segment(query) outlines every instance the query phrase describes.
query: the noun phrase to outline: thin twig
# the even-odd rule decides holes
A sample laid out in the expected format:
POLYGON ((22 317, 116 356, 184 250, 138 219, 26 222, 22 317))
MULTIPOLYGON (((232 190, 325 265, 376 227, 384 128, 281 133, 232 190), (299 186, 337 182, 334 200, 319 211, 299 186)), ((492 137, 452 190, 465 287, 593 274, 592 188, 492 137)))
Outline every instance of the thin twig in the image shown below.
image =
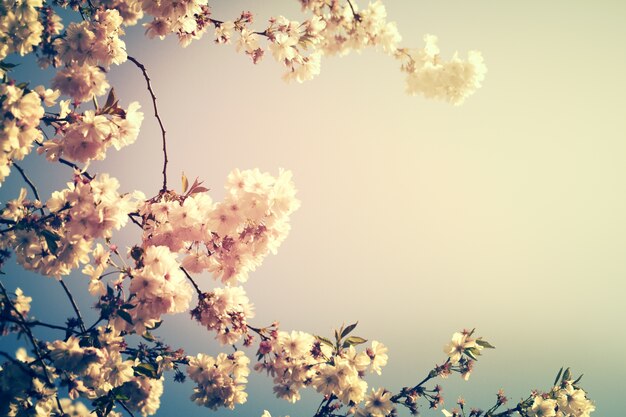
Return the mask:
MULTIPOLYGON (((18 170, 24 180, 29 186, 33 192, 34 196, 35 196, 36 200, 41 201, 38 191, 35 185, 34 184, 26 174, 24 170, 24 169, 14 162, 13 161, 13 166, 18 170)), ((40 211, 42 215, 46 215, 42 207, 40 207, 39 210, 40 211)))
POLYGON ((141 223, 134 217, 137 216, 142 217, 135 213, 128 213, 128 216, 133 223, 143 229, 143 227, 141 223))
POLYGON ((182 270, 186 276, 190 282, 191 282, 195 289, 198 295, 201 295, 202 293, 202 292, 197 284, 185 268, 181 266, 180 268, 181 272, 182 270))
POLYGON ((167 168, 168 160, 166 142, 166 131, 163 124, 162 120, 159 114, 157 103, 157 98, 152 88, 151 81, 146 70, 145 66, 136 59, 129 55, 128 60, 134 63, 141 71, 146 82, 148 90, 151 96, 153 104, 154 111, 154 115, 157 120, 161 130, 162 138, 162 146, 164 158, 163 169, 162 173, 163 175, 163 183, 161 191, 167 191, 167 168))
POLYGON ((0 356, 4 357, 11 362, 19 367, 26 373, 32 377, 36 377, 38 378, 41 376, 35 372, 24 363, 14 358, 10 355, 4 351, 0 351, 0 356))
POLYGON ((351 1, 352 0, 347 0, 347 2, 351 10, 353 15, 357 21, 359 21, 361 20, 360 15, 356 12, 354 7, 351 1))
POLYGON ((135 417, 134 416, 133 412, 129 409, 128 408, 125 404, 125 403, 119 400, 117 402, 131 417, 135 417))
POLYGON ((22 322, 16 319, 9 317, 4 317, 3 320, 13 323, 17 324, 21 324, 29 326, 29 327, 34 326, 46 327, 47 328, 80 334, 80 333, 67 327, 55 325, 37 320, 26 321, 22 322))
POLYGON ((69 289, 61 278, 59 280, 65 292, 71 303, 74 310, 79 321, 80 327, 82 332, 85 334, 86 330, 82 316, 78 307, 74 299, 72 294, 69 289))
POLYGON ((90 174, 86 171, 84 170, 74 163, 63 158, 59 158, 58 161, 60 163, 66 165, 75 169, 81 172, 82 176, 83 175, 90 180, 94 180, 94 176, 90 174))

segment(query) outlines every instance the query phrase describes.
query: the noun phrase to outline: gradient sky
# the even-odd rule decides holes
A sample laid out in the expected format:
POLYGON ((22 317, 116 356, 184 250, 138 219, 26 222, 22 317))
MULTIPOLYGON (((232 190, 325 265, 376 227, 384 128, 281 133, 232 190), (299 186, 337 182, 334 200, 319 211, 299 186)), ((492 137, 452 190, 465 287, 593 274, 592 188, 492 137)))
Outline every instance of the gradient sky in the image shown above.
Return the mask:
MULTIPOLYGON (((203 179, 216 200, 221 198, 224 180, 232 168, 258 168, 275 173, 281 167, 292 169, 302 206, 292 217, 292 232, 275 257, 270 255, 245 286, 257 310, 256 325, 279 320, 283 328, 328 335, 338 324, 359 320, 358 335, 388 344, 390 361, 382 376, 369 379, 370 386, 383 385, 394 390, 420 380, 435 363, 445 359, 441 348, 455 330, 471 326, 498 347, 481 358, 469 383, 454 377, 443 383, 449 407, 462 394, 470 405, 489 407, 501 387, 516 401, 534 388, 548 389, 561 365, 585 374, 582 383, 597 404, 597 416, 623 415, 618 399, 623 395, 626 302, 626 163, 626 49, 626 3, 573 1, 385 1, 390 19, 397 21, 405 46, 420 47, 424 33, 438 34, 443 56, 450 57, 455 51, 482 50, 489 71, 483 87, 460 108, 403 94, 404 79, 393 59, 372 51, 323 60, 321 76, 305 84, 286 84, 279 78, 283 70, 269 58, 256 67, 230 46, 214 46, 209 37, 181 50, 174 39, 147 41, 140 26, 127 30, 127 51, 148 66, 168 133, 171 186, 178 187, 181 172, 203 179)), ((109 172, 121 180, 124 191, 139 189, 152 196, 161 186, 160 136, 140 72, 129 63, 112 70, 109 79, 124 104, 139 99, 147 115, 138 142, 89 169, 109 172)), ((273 399, 269 378, 252 375, 248 403, 233 412, 219 411, 217 415, 259 416, 267 408, 275 415, 312 416, 317 396, 305 394, 303 402, 293 405, 273 399)), ((3 281, 34 296, 34 314, 60 318, 71 313, 56 283, 13 268, 3 281)), ((213 338, 183 315, 168 319, 159 334, 174 346, 182 346, 190 353, 220 351, 213 338)), ((256 12, 259 27, 271 15, 283 14, 297 20, 302 18, 296 1, 215 2, 214 17, 231 20, 243 9, 256 12)), ((167 382, 160 415, 204 416, 212 413, 187 401, 192 386, 167 382)), ((33 155, 24 165, 46 196, 69 180, 69 171, 33 155)), ((2 202, 15 196, 21 184, 15 175, 0 189, 2 202)), ((37 83, 51 78, 33 73, 27 62, 14 76, 37 83)), ((118 239, 123 246, 138 242, 138 231, 129 228, 118 239)), ((69 278, 77 292, 87 293, 85 278, 69 278)), ((203 289, 213 285, 208 277, 200 278, 203 289)), ((92 301, 83 295, 81 302, 87 311, 92 301)))

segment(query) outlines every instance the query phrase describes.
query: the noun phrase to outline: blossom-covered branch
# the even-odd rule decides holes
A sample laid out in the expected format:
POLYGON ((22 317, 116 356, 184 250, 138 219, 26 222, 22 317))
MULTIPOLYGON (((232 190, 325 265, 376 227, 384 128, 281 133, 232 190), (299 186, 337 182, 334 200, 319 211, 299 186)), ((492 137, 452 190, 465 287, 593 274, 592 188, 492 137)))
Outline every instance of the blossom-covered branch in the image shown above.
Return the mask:
MULTIPOLYGON (((0 105, 2 124, 0 131, 0 185, 15 167, 35 198, 29 199, 26 187, 0 207, 0 268, 12 254, 20 267, 59 281, 74 313, 64 324, 43 322, 30 314, 31 299, 17 286, 11 294, 0 282, 0 335, 25 336, 30 353, 22 347, 13 355, 0 351, 0 415, 41 417, 151 415, 158 411, 167 373, 177 382, 192 381, 191 401, 208 409, 233 408, 247 400, 246 386, 251 369, 269 376, 274 396, 290 402, 298 402, 304 389, 314 390, 322 397, 314 417, 396 417, 400 405, 416 415, 421 407, 441 408, 444 402, 441 385, 430 386, 431 380, 458 372, 467 381, 482 350, 494 347, 471 331, 456 332, 444 349, 447 358, 418 382, 413 381, 396 393, 383 387, 369 387, 367 374, 381 374, 389 359, 385 344, 355 335, 356 323, 338 328, 331 337, 281 329, 278 320, 266 326, 254 325, 255 309, 243 286, 268 255, 276 252, 290 231, 290 218, 300 205, 291 171, 280 169, 275 175, 255 169, 234 169, 227 177, 223 201, 214 201, 202 181, 183 176, 180 191, 168 185, 166 132, 147 68, 130 54, 123 37, 125 28, 142 22, 149 38, 177 35, 182 47, 203 37, 211 27, 215 44, 232 44, 258 64, 267 50, 285 69, 284 79, 305 82, 320 74, 321 58, 374 48, 400 61, 408 92, 460 104, 480 87, 487 71, 479 51, 469 51, 467 59, 442 60, 434 35, 425 36, 425 46, 418 49, 400 47, 401 36, 395 22, 388 21, 384 3, 375 1, 362 8, 355 0, 299 0, 304 16, 297 21, 277 14, 258 30, 252 13, 245 11, 233 20, 215 19, 207 0, 158 1, 146 0, 0 0, 0 105), (139 68, 145 81, 160 130, 163 156, 162 183, 157 195, 150 196, 138 191, 123 193, 119 181, 107 173, 87 172, 92 161, 105 160, 112 148, 119 151, 137 141, 144 116, 136 100, 123 107, 106 77, 110 68, 129 61, 139 68), (170 346, 156 334, 170 314, 185 313, 230 352, 188 354, 181 348, 170 346), (20 163, 34 148, 49 161, 71 167, 69 182, 45 199, 20 163), (20 82, 16 64, 6 61, 34 53, 42 70, 54 71, 49 88, 20 82), (78 271, 85 276, 98 318, 89 327, 65 279, 78 271), (133 245, 124 251, 115 244, 116 233, 130 221, 140 228, 133 245), (48 342, 36 338, 34 332, 41 328, 56 330, 48 342), (75 11, 64 27, 59 8, 75 11)), ((502 393, 489 411, 471 410, 470 417, 504 417, 516 413, 530 417, 586 417, 595 407, 567 370, 548 393, 534 393, 511 409, 499 411, 507 400, 502 393)), ((447 416, 466 415, 464 401, 457 402, 461 410, 443 411, 447 416)))

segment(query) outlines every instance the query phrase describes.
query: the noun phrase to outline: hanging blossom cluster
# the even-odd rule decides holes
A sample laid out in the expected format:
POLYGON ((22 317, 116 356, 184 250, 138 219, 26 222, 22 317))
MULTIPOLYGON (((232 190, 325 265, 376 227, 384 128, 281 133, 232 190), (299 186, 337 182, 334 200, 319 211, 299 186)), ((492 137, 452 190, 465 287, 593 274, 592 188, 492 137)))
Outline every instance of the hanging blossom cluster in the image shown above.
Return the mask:
POLYGON ((67 28, 63 37, 58 38, 53 45, 56 53, 51 60, 54 65, 63 64, 65 67, 58 71, 52 81, 52 87, 58 89, 64 94, 71 97, 78 102, 83 102, 104 94, 109 87, 103 71, 113 64, 119 65, 127 60, 127 55, 124 42, 118 36, 125 34, 121 28, 123 20, 118 11, 113 9, 111 10, 95 10, 91 20, 78 23, 71 23, 67 28))
MULTIPOLYGON (((232 345, 236 343, 244 336, 248 336, 248 330, 247 326, 248 320, 254 317, 254 308, 246 294, 242 286, 235 287, 227 286, 223 288, 217 288, 210 292, 200 294, 197 307, 191 311, 192 317, 204 326, 210 331, 215 331, 217 340, 223 345, 232 345)), ((247 345, 251 344, 251 340, 249 337, 245 340, 247 345)))
POLYGON ((233 410, 236 404, 242 404, 246 402, 247 394, 244 390, 250 371, 248 365, 250 361, 241 350, 230 354, 220 353, 216 358, 203 354, 189 357, 189 363, 187 369, 187 374, 197 384, 190 399, 197 404, 214 410, 223 407, 233 410))
POLYGON ((282 170, 277 177, 255 170, 235 170, 229 174, 226 186, 227 194, 223 202, 214 204, 206 194, 206 189, 196 182, 181 195, 172 192, 162 193, 154 199, 149 200, 138 210, 143 219, 143 246, 164 245, 174 252, 183 253, 182 266, 193 274, 208 271, 217 279, 229 285, 247 281, 248 273, 254 270, 270 252, 274 254, 289 232, 289 217, 299 206, 291 172, 282 170))
POLYGON ((95 239, 110 238, 114 230, 118 230, 128 222, 127 213, 136 209, 141 193, 119 195, 118 190, 120 182, 104 173, 92 179, 77 174, 73 182, 67 184, 68 188, 55 192, 45 204, 50 213, 42 217, 39 211, 42 207, 42 202, 28 200, 24 188, 18 198, 10 201, 0 213, 0 218, 12 223, 12 227, 0 235, 0 249, 13 251, 16 255, 18 263, 26 269, 32 270, 44 275, 56 277, 67 275, 74 269, 89 262, 89 258, 95 239))

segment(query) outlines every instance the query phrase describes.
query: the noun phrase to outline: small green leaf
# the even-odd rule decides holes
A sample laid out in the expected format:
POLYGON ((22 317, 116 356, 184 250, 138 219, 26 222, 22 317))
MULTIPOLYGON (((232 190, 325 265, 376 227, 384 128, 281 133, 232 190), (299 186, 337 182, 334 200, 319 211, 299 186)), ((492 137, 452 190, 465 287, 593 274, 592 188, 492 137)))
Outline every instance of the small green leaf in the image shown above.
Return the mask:
POLYGON ((118 310, 117 313, 118 316, 128 323, 132 325, 133 325, 132 317, 131 317, 129 313, 123 310, 118 310))
POLYGON ((358 322, 355 323, 348 326, 342 331, 341 336, 342 338, 346 336, 355 329, 358 324, 358 322))
POLYGON ((15 64, 6 62, 0 62, 0 68, 2 68, 8 70, 9 70, 18 66, 19 66, 19 64, 15 64))
POLYGON ((481 339, 477 339, 476 342, 478 345, 484 348, 493 349, 495 349, 495 346, 491 345, 490 343, 486 341, 481 339))
POLYGON ((363 338, 356 336, 352 336, 350 337, 349 337, 344 341, 343 346, 345 348, 351 346, 353 346, 365 343, 367 340, 363 338))
POLYGON ((553 385, 555 385, 556 386, 563 372, 563 367, 561 367, 554 381, 553 385))
POLYGON ((142 338, 143 338, 148 341, 154 342, 157 339, 148 331, 147 331, 142 334, 142 338))
POLYGON ((160 321, 155 322, 154 326, 150 327, 146 326, 147 329, 150 330, 154 330, 158 329, 162 324, 163 322, 162 320, 160 321))
POLYGON ((471 358, 475 360, 479 360, 476 358, 481 355, 480 351, 476 348, 468 348, 464 350, 464 353, 471 358))
POLYGON ((131 309, 136 308, 136 305, 128 303, 121 306, 120 309, 126 310, 130 310, 131 309))
POLYGON ((561 382, 567 381, 571 380, 571 372, 569 367, 568 367, 563 374, 561 382))
POLYGON ((334 333, 335 335, 336 342, 339 343, 340 339, 340 336, 338 330, 335 329, 334 333))
POLYGON ((316 334, 316 339, 322 343, 327 345, 331 347, 334 347, 333 343, 328 339, 321 336, 317 336, 316 334))
POLYGON ((572 385, 576 385, 582 378, 584 374, 581 374, 572 384, 572 385))
POLYGON ((58 248, 59 247, 57 243, 61 238, 59 235, 47 229, 43 229, 41 233, 46 241, 48 248, 53 255, 56 255, 58 248))
POLYGON ((140 363, 140 364, 134 367, 133 368, 136 373, 152 378, 156 378, 157 374, 156 370, 153 365, 152 365, 148 363, 140 363))

